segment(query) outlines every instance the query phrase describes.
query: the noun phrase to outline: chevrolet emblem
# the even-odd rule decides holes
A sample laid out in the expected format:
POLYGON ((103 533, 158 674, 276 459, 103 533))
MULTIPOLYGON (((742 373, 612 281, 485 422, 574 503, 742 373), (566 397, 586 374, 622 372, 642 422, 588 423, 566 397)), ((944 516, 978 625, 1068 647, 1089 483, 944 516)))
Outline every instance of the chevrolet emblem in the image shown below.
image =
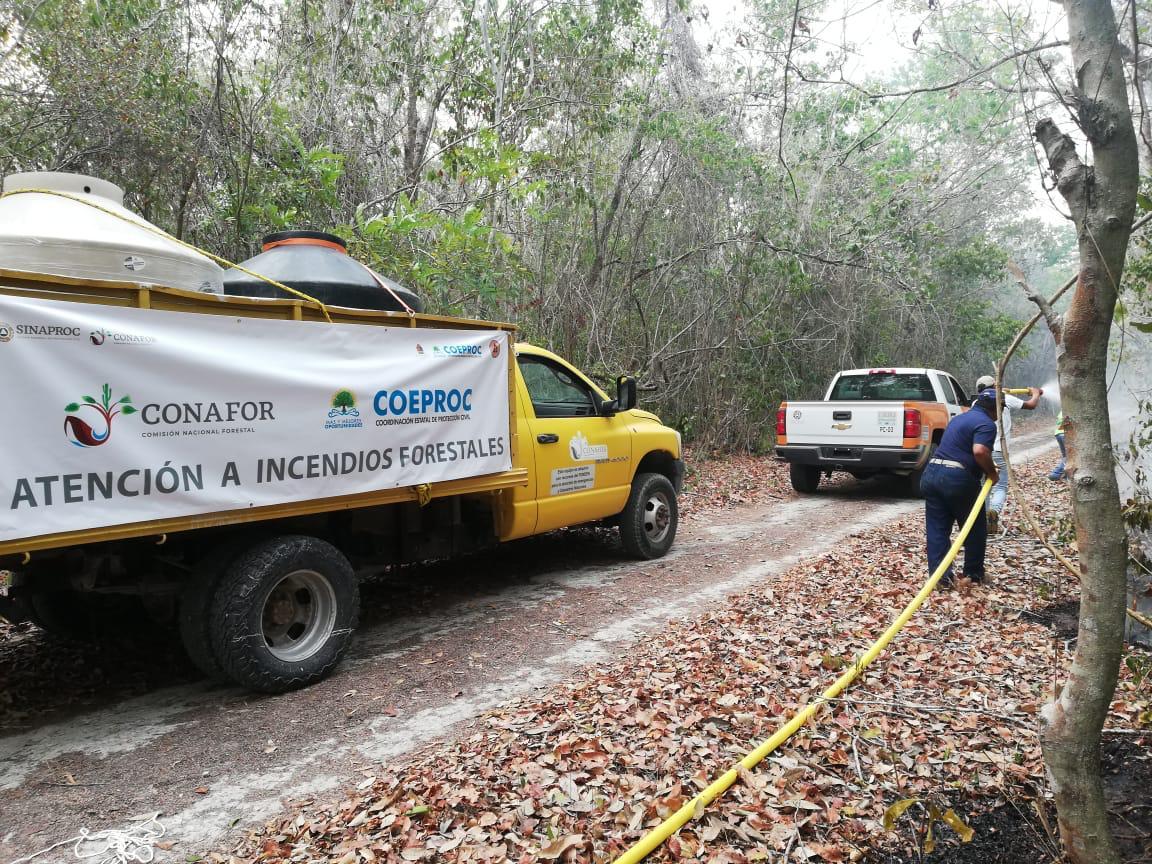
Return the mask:
POLYGON ((847 430, 851 428, 852 424, 848 423, 837 423, 832 425, 832 428, 839 431, 843 431, 847 430))

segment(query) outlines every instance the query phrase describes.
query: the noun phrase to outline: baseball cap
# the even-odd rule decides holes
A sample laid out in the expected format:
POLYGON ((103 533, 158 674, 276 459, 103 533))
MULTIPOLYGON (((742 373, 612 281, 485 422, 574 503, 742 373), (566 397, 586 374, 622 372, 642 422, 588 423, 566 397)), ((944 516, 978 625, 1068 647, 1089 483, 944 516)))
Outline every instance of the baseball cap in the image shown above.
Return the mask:
POLYGON ((977 379, 976 384, 976 389, 979 391, 987 388, 994 387, 995 383, 994 377, 989 375, 984 375, 977 379))
POLYGON ((996 406, 996 391, 994 387, 986 387, 979 389, 975 398, 976 404, 987 409, 994 411, 996 406))

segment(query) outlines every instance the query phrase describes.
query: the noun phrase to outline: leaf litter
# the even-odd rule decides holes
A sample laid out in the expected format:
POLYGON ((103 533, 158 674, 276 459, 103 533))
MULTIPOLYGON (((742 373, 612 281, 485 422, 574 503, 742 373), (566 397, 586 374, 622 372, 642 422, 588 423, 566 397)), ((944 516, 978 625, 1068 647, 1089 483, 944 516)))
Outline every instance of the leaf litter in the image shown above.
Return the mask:
MULTIPOLYGON (((744 594, 731 596, 726 608, 669 625, 664 632, 639 642, 615 663, 588 667, 572 681, 505 704, 482 717, 479 730, 462 740, 430 744, 398 764, 378 766, 372 779, 338 803, 314 803, 251 834, 233 850, 208 855, 219 862, 458 862, 612 861, 773 732, 820 692, 880 634, 926 579, 921 512, 860 535, 744 594)), ((990 586, 935 593, 890 646, 842 697, 824 706, 816 719, 715 801, 646 860, 727 862, 862 860, 871 848, 893 841, 881 823, 892 804, 916 797, 953 812, 958 826, 990 802, 1045 796, 1037 716, 1066 660, 1066 645, 1036 618, 1039 609, 1075 598, 1075 585, 1014 517, 1009 504, 1007 538, 988 544, 990 586)), ((1028 498, 1049 531, 1067 516, 1066 494, 1046 480, 1041 467, 1025 466, 1017 472, 1028 498)), ((757 477, 746 495, 788 495, 776 462, 731 458, 727 470, 757 477)), ((1136 730, 1140 701, 1131 675, 1124 669, 1107 725, 1136 730)), ((697 512, 741 502, 719 493, 700 491, 697 512)))

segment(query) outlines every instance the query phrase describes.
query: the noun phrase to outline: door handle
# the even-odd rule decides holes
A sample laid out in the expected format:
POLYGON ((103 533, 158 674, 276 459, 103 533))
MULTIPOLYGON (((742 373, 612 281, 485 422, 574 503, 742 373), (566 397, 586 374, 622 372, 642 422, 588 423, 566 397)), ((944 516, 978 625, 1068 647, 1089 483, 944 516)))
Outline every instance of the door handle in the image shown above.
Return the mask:
POLYGON ((556 434, 550 433, 544 433, 537 436, 538 443, 544 444, 557 443, 560 437, 556 434))

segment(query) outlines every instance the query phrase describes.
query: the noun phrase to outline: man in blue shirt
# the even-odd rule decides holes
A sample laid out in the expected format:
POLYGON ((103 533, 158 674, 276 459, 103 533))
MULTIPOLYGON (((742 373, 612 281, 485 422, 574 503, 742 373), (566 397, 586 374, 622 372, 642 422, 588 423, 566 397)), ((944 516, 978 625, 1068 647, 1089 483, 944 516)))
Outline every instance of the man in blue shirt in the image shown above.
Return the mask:
MULTIPOLYGON (((980 391, 971 410, 952 418, 922 477, 921 490, 925 503, 927 554, 930 572, 934 572, 945 557, 950 546, 950 534, 954 524, 963 525, 975 505, 985 477, 998 482, 998 471, 991 457, 996 435, 996 391, 990 387, 980 391)), ((987 537, 986 513, 982 507, 964 545, 964 575, 974 582, 982 582, 985 575, 984 561, 987 537)), ((947 588, 954 582, 950 568, 940 579, 947 588)))

